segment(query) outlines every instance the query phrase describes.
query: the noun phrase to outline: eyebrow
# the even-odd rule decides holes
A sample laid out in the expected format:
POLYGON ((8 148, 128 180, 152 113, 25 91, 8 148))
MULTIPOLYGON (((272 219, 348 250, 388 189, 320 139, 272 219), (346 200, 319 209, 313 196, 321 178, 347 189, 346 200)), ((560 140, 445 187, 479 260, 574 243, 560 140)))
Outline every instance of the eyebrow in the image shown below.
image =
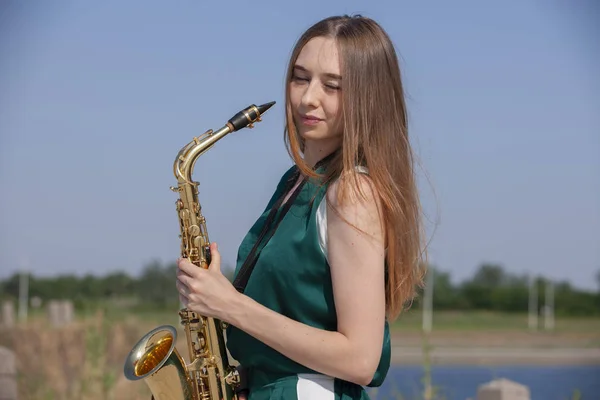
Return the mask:
MULTIPOLYGON (((343 79, 342 78, 340 75, 331 73, 324 73, 323 75, 327 76, 327 77, 339 80, 343 79)), ((294 64, 294 69, 296 69, 305 72, 309 72, 306 68, 300 65, 296 64, 295 66, 294 64)))

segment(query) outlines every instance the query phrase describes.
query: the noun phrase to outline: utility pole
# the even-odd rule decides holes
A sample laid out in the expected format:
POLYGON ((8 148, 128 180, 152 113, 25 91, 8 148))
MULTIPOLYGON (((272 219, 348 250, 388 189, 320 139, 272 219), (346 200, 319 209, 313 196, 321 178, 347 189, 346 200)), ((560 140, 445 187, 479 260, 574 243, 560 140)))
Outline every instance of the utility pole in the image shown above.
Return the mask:
POLYGON ((545 330, 554 330, 554 286, 552 281, 548 280, 546 283, 545 293, 544 322, 544 326, 545 330))
POLYGON ((423 338, 423 352, 425 372, 423 381, 424 389, 423 396, 425 400, 431 400, 432 398, 433 390, 431 382, 431 374, 430 370, 431 364, 430 358, 431 350, 429 342, 429 336, 432 329, 433 302, 434 282, 434 274, 435 272, 430 261, 427 269, 423 303, 422 328, 424 333, 423 338))
POLYGON ((422 317, 422 328, 425 333, 430 333, 432 328, 433 299, 434 285, 434 268, 428 267, 427 271, 425 288, 424 291, 423 316, 422 317))
POLYGON ((20 274, 19 285, 19 304, 18 315, 19 321, 24 322, 27 320, 28 313, 29 285, 29 275, 27 262, 23 262, 20 274))
POLYGON ((536 281, 534 276, 530 276, 529 281, 529 303, 528 324, 530 330, 538 330, 538 299, 537 286, 536 281))

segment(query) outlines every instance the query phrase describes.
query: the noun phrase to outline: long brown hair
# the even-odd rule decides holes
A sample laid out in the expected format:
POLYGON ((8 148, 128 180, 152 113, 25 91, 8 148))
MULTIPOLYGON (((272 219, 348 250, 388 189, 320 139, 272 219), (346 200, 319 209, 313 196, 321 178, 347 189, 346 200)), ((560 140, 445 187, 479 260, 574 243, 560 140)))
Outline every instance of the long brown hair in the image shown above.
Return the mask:
MULTIPOLYGON (((421 218, 421 209, 414 170, 415 161, 409 140, 407 114, 399 64, 393 44, 385 31, 371 19, 359 15, 330 17, 316 23, 301 36, 294 47, 287 71, 285 144, 290 155, 302 173, 310 177, 319 177, 325 183, 339 176, 356 176, 353 172, 358 164, 367 167, 372 186, 380 198, 386 248, 386 309, 388 318, 394 320, 414 298, 418 288, 422 287, 425 268, 425 256, 421 218), (295 62, 301 50, 308 41, 316 37, 331 37, 337 42, 342 79, 343 138, 341 151, 328 163, 328 167, 323 176, 317 176, 301 157, 304 147, 303 140, 297 132, 292 115, 289 90, 295 62)), ((348 187, 356 192, 359 183, 354 179, 344 180, 348 187)), ((340 184, 340 193, 347 189, 340 184)))

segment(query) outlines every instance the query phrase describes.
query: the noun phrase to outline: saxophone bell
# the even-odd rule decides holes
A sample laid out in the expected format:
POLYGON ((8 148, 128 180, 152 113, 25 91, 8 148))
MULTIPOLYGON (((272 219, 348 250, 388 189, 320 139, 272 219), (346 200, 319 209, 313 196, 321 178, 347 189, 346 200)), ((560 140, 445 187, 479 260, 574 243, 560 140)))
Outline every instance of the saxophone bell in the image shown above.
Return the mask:
POLYGON ((177 332, 173 326, 165 325, 156 328, 146 334, 132 349, 127 357, 124 370, 125 377, 130 381, 144 380, 154 395, 154 399, 162 399, 164 393, 169 393, 169 399, 195 399, 192 383, 186 369, 186 364, 175 347, 177 339, 177 332))

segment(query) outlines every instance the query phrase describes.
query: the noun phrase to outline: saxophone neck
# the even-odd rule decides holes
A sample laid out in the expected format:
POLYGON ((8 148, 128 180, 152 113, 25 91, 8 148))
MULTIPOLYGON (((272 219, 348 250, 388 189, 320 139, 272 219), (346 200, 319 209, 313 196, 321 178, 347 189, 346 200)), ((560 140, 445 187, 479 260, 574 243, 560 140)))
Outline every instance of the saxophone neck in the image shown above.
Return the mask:
POLYGON ((192 181, 192 176, 196 160, 207 151, 219 140, 229 133, 233 131, 229 124, 227 124, 217 131, 209 130, 207 131, 199 137, 194 137, 186 146, 181 149, 174 162, 174 174, 180 184, 184 183, 191 184, 195 184, 192 181))
POLYGON ((253 128, 253 124, 261 121, 261 116, 276 103, 274 101, 257 106, 253 104, 240 111, 230 118, 224 126, 215 131, 209 130, 200 136, 195 138, 179 151, 174 163, 174 174, 180 184, 193 184, 192 177, 194 166, 197 159, 207 151, 218 141, 228 134, 246 127, 253 128))

